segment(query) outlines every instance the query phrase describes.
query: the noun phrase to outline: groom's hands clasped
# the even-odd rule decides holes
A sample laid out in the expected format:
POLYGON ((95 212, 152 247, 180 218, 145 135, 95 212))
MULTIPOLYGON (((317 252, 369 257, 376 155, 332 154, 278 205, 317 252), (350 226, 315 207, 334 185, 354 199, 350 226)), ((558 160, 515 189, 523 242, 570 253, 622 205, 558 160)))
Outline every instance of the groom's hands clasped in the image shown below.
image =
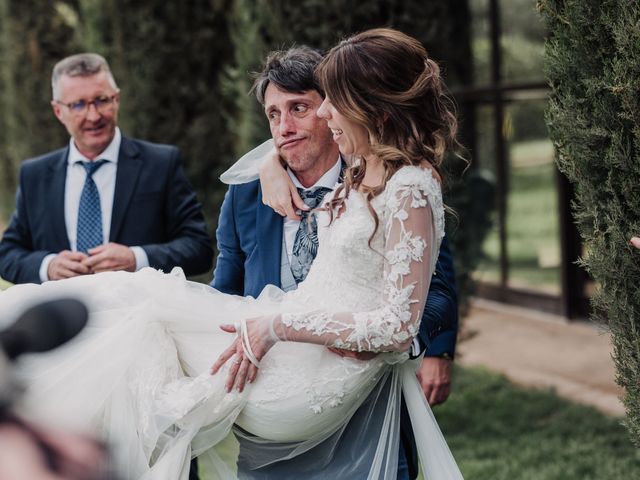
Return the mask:
POLYGON ((238 324, 233 325, 229 324, 219 326, 223 331, 236 334, 235 340, 218 358, 211 368, 211 375, 216 374, 229 359, 233 359, 230 367, 225 385, 226 391, 230 392, 235 386, 240 393, 244 390, 246 383, 253 383, 257 376, 259 365, 253 363, 250 358, 252 354, 258 363, 279 339, 275 334, 273 328, 273 322, 280 316, 267 315, 246 320, 244 329, 238 324), (242 339, 244 335, 251 351, 245 352, 242 339))

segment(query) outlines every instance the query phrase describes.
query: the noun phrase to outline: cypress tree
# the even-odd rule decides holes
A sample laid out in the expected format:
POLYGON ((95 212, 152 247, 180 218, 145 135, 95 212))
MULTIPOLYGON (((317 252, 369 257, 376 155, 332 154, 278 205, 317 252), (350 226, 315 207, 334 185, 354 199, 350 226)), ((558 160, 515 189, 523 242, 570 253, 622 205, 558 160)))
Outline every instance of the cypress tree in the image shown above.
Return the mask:
POLYGON ((25 2, 10 0, 0 0, 0 101, 0 167, 2 171, 2 190, 5 194, 0 197, 5 211, 0 212, 6 219, 14 204, 11 198, 16 188, 16 173, 22 160, 63 145, 67 137, 64 129, 53 116, 49 103, 51 99, 50 77, 53 64, 76 45, 74 30, 76 18, 68 13, 67 4, 36 0, 25 2))
MULTIPOLYGON (((222 93, 223 74, 233 55, 230 45, 227 14, 233 3, 229 0, 211 2, 207 0, 184 2, 109 0, 93 24, 100 29, 98 44, 105 45, 105 55, 109 60, 122 90, 121 101, 121 123, 127 134, 152 141, 180 145, 189 175, 209 216, 216 210, 215 192, 219 190, 217 177, 223 167, 232 161, 234 138, 228 134, 227 123, 229 118, 234 116, 233 105, 222 93)), ((93 10, 87 10, 87 15, 96 14, 93 10)))
POLYGON ((538 7, 546 21, 551 35, 546 44, 546 68, 552 91, 547 117, 552 139, 556 147, 559 168, 575 186, 576 198, 574 209, 575 218, 586 248, 582 262, 599 286, 592 300, 594 320, 608 326, 611 332, 618 383, 625 388, 626 423, 635 444, 640 445, 640 254, 629 246, 628 239, 640 231, 640 94, 640 5, 635 0, 587 0, 581 1, 539 0, 538 7))

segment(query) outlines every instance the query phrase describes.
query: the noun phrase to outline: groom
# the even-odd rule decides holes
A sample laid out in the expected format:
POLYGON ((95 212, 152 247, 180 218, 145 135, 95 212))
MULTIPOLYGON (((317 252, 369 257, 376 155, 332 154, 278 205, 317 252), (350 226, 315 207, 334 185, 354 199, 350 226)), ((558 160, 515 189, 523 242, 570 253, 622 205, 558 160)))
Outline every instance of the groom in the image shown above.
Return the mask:
MULTIPOLYGON (((286 162, 291 179, 311 208, 321 201, 322 194, 332 189, 341 177, 343 162, 326 122, 315 115, 325 96, 314 79, 314 70, 322 58, 320 54, 306 47, 297 47, 283 52, 274 52, 268 56, 263 70, 253 84, 257 98, 264 107, 273 139, 279 154, 286 162)), ((256 180, 247 184, 230 186, 224 200, 216 234, 219 253, 211 286, 225 293, 256 297, 268 283, 287 291, 295 288, 304 277, 312 260, 300 241, 312 223, 284 218, 262 203, 260 182, 256 180)), ((445 401, 449 393, 451 368, 457 330, 457 303, 451 255, 445 238, 431 286, 419 334, 412 349, 414 356, 426 353, 418 375, 427 399, 432 406, 445 401)), ((246 431, 240 440, 239 478, 278 478, 325 478, 323 471, 303 472, 305 454, 288 461, 249 471, 251 460, 245 452, 246 431)), ((416 478, 417 474, 415 444, 406 409, 402 423, 398 479, 416 478)), ((336 457, 347 455, 349 447, 336 450, 334 461, 348 461, 336 457)))

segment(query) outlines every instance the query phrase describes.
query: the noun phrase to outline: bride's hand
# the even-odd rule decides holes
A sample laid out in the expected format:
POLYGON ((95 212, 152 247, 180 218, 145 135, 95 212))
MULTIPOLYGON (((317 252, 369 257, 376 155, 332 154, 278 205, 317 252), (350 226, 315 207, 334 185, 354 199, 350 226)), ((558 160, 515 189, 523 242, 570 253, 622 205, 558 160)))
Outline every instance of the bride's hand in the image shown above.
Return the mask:
POLYGON ((271 327, 274 316, 263 316, 246 320, 246 332, 250 349, 249 356, 245 352, 242 342, 242 334, 239 325, 221 325, 220 328, 225 332, 237 334, 237 338, 218 358, 211 369, 211 375, 216 374, 229 359, 233 358, 233 362, 230 368, 225 385, 226 391, 230 392, 235 385, 239 392, 243 391, 246 383, 252 383, 257 376, 258 368, 250 359, 251 353, 259 363, 264 356, 278 340, 274 335, 271 327))
POLYGON ((265 159, 261 164, 259 168, 260 181, 262 192, 262 202, 270 207, 281 216, 285 216, 293 220, 299 220, 302 218, 295 212, 298 210, 307 210, 309 209, 301 199, 296 188, 291 179, 282 165, 278 152, 274 149, 265 159))

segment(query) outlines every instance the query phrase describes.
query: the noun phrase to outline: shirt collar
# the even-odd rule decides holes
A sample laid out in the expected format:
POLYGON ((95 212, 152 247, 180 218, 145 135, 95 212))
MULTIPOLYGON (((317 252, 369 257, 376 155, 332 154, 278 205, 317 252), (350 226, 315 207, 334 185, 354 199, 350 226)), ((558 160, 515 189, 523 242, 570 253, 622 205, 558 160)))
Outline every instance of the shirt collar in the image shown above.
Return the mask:
MULTIPOLYGON (((119 128, 116 126, 114 137, 110 143, 104 151, 95 158, 97 159, 103 159, 116 164, 117 165, 122 136, 119 128)), ((71 165, 80 161, 84 162, 89 161, 83 154, 79 152, 72 137, 70 140, 69 147, 68 164, 71 165)))
POLYGON ((335 187, 339 180, 342 167, 342 160, 340 156, 339 156, 335 165, 328 170, 313 186, 307 188, 302 185, 297 178, 293 172, 287 167, 287 171, 294 184, 297 188, 301 188, 307 190, 317 187, 324 187, 332 189, 335 187))

